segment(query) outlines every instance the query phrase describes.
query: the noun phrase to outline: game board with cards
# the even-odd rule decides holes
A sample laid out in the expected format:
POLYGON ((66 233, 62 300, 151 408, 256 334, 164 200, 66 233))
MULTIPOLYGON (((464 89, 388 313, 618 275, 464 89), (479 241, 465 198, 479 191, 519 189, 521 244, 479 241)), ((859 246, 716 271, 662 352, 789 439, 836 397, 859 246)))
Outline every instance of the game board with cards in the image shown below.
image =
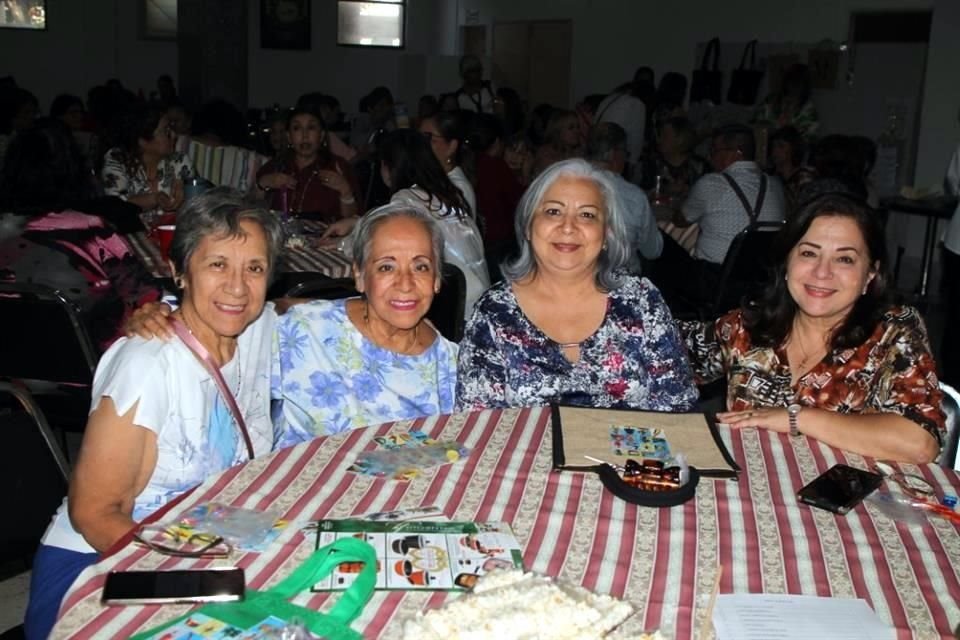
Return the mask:
MULTIPOLYGON (((365 540, 377 550, 378 562, 377 590, 455 590, 471 588, 480 575, 497 568, 523 568, 520 544, 507 523, 441 522, 410 521, 406 522, 375 522, 364 520, 325 520, 317 523, 317 549, 348 535, 365 540)), ((313 587, 314 591, 342 590, 350 585, 363 566, 344 562, 329 576, 313 587)))

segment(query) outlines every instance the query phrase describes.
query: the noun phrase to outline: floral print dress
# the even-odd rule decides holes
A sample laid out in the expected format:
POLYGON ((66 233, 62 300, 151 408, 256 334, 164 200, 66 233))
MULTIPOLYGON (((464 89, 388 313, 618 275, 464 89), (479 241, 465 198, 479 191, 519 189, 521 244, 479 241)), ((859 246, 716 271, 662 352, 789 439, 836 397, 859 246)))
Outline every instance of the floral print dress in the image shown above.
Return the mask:
POLYGON ((346 300, 327 301, 319 300, 291 307, 281 318, 277 330, 275 350, 279 355, 279 377, 275 376, 273 396, 282 398, 282 409, 273 416, 282 435, 280 446, 285 447, 320 436, 335 434, 354 428, 391 421, 452 412, 455 388, 457 345, 448 341, 438 333, 432 345, 421 355, 404 355, 381 348, 365 337, 347 317, 346 300))
POLYGON ((601 326, 580 345, 580 359, 574 364, 565 359, 560 346, 529 321, 521 309, 509 283, 501 282, 486 292, 479 301, 461 342, 458 366, 457 407, 464 410, 497 407, 539 406, 555 401, 571 405, 663 411, 686 411, 692 409, 698 396, 680 336, 659 291, 647 280, 632 276, 622 276, 622 285, 608 294, 607 311, 601 326))
POLYGON ((799 379, 795 387, 791 385, 792 376, 784 346, 768 348, 754 346, 744 325, 741 310, 736 310, 713 322, 683 321, 680 325, 698 381, 707 382, 727 376, 727 408, 734 412, 756 407, 785 407, 793 403, 849 414, 868 413, 896 413, 918 424, 942 443, 945 421, 941 406, 942 398, 923 320, 915 309, 908 307, 894 307, 886 313, 870 337, 857 347, 832 352, 799 379))
MULTIPOLYGON (((105 195, 119 197, 124 200, 130 197, 148 193, 153 190, 143 166, 139 164, 135 173, 131 174, 123 160, 123 152, 118 148, 112 148, 105 154, 101 177, 105 195)), ((194 169, 188 157, 181 152, 173 152, 171 155, 161 160, 157 168, 158 190, 171 196, 174 182, 178 179, 184 182, 194 177, 194 169)))

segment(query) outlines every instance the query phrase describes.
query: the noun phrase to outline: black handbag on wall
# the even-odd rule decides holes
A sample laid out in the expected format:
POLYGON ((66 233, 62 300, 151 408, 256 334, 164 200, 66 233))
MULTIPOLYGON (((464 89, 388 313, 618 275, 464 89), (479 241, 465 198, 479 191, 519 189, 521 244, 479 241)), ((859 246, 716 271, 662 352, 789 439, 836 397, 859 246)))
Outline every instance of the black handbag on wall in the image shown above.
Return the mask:
POLYGON ((756 103, 760 86, 763 76, 763 72, 757 68, 756 59, 756 50, 757 40, 753 39, 744 48, 739 67, 732 71, 730 84, 726 100, 731 103, 750 106, 756 103), (747 66, 748 53, 750 57, 749 66, 747 66))
POLYGON ((708 100, 718 105, 722 102, 722 73, 719 69, 719 56, 720 40, 715 37, 707 43, 699 69, 693 70, 690 94, 690 103, 708 100), (708 61, 712 53, 712 68, 708 61))

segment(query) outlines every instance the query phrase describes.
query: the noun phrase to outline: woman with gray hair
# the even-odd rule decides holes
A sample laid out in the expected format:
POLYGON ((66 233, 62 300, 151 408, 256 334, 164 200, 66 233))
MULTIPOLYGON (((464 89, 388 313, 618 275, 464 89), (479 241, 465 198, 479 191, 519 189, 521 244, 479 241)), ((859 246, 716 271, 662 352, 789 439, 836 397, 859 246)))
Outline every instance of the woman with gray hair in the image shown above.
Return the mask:
POLYGON ((333 301, 319 300, 294 306, 279 320, 278 333, 280 376, 283 407, 276 426, 282 431, 282 446, 366 425, 452 412, 455 391, 457 346, 440 335, 425 316, 440 286, 444 238, 436 218, 423 208, 407 203, 376 208, 358 220, 351 239, 355 285, 361 297, 333 301))
POLYGON ((623 273, 632 251, 621 204, 609 174, 578 158, 554 164, 534 181, 519 204, 515 225, 520 254, 502 267, 506 280, 492 287, 479 300, 459 347, 457 409, 542 405, 552 401, 575 405, 669 411, 690 410, 697 399, 691 369, 673 319, 657 289, 649 281, 623 273))
POLYGON ((35 558, 25 627, 28 638, 46 638, 53 625, 62 597, 77 576, 149 514, 217 472, 273 450, 276 438, 270 415, 271 342, 276 317, 271 308, 265 309, 266 290, 283 235, 277 219, 271 212, 250 207, 235 190, 218 189, 192 199, 180 214, 170 253, 175 280, 182 293, 182 304, 172 317, 183 339, 170 341, 121 338, 101 357, 92 386, 92 405, 81 449, 69 486, 69 494, 54 517, 35 558))

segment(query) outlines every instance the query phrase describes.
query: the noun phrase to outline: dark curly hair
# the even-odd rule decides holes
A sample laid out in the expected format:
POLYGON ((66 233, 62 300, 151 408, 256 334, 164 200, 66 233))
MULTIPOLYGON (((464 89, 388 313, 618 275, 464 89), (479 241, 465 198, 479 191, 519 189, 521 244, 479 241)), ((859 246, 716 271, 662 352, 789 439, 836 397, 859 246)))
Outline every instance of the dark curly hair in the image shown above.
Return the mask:
POLYGON ((874 267, 876 272, 863 295, 859 297, 848 315, 835 329, 831 338, 831 349, 835 351, 860 345, 870 336, 891 306, 887 282, 887 256, 884 230, 877 214, 861 200, 848 192, 835 192, 822 195, 805 204, 787 223, 778 236, 774 250, 777 265, 765 290, 757 299, 747 302, 742 308, 744 324, 754 345, 761 347, 775 348, 783 343, 790 334, 798 306, 790 294, 785 280, 788 256, 817 218, 829 216, 847 217, 855 222, 862 233, 867 250, 869 263, 874 267))

